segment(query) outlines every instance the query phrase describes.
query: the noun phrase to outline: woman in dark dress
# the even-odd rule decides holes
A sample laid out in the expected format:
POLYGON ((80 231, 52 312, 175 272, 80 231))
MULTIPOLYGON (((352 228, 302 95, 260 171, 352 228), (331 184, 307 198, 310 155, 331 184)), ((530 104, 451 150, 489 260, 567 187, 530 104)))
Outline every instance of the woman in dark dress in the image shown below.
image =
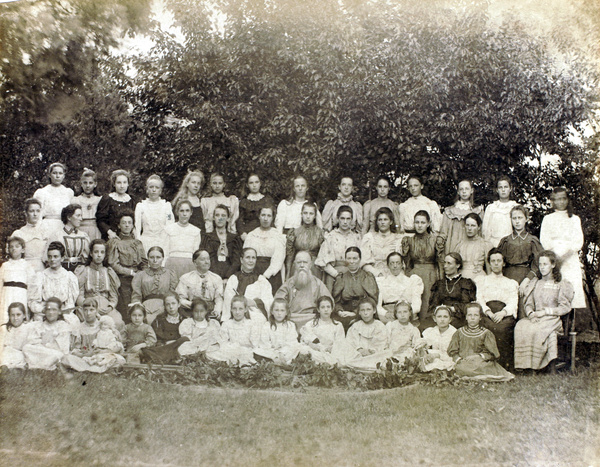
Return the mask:
POLYGON ((246 186, 248 190, 248 194, 239 201, 239 216, 236 222, 237 232, 240 236, 243 242, 248 233, 260 226, 259 215, 261 209, 266 206, 274 206, 274 200, 269 196, 261 193, 261 182, 258 174, 252 173, 248 177, 246 186))
POLYGON ((203 235, 201 240, 200 249, 206 249, 210 255, 211 263, 211 271, 217 274, 225 280, 240 269, 240 260, 242 252, 242 242, 239 236, 228 231, 228 221, 230 214, 228 207, 224 205, 217 205, 214 212, 213 224, 214 228, 212 232, 203 235))
POLYGON ((111 172, 111 184, 114 190, 107 195, 103 195, 98 205, 96 216, 97 224, 103 239, 108 240, 118 237, 117 230, 118 223, 121 215, 124 211, 129 211, 134 212, 136 203, 134 199, 127 193, 131 179, 130 172, 120 169, 111 172))

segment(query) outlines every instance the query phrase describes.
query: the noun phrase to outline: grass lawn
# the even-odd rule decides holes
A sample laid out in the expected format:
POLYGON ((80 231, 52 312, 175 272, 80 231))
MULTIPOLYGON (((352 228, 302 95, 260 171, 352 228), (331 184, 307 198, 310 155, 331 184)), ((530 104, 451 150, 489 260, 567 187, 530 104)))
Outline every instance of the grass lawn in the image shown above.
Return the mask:
POLYGON ((106 375, 75 374, 71 380, 56 372, 28 371, 8 371, 0 375, 0 465, 127 465, 235 465, 252 466, 299 465, 472 465, 476 464, 533 465, 594 465, 600 462, 599 369, 581 369, 577 374, 541 375, 521 377, 510 383, 441 387, 419 385, 383 391, 359 392, 313 389, 289 392, 168 385, 106 375))

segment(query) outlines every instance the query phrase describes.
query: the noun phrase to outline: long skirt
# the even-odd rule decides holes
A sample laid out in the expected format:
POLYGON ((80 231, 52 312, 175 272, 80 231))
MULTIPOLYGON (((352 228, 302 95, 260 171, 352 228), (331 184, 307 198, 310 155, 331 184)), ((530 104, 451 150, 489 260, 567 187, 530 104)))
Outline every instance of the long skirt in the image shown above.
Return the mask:
POLYGON ((63 356, 62 364, 78 372, 105 373, 108 369, 118 367, 125 363, 125 358, 120 354, 108 352, 110 353, 98 353, 90 356, 80 357, 71 354, 63 356))
MULTIPOLYGON (((324 281, 324 282, 330 292, 332 292, 334 281, 335 283, 335 278, 334 278, 330 275, 324 272, 323 271, 324 281)), ((348 271, 348 269, 345 261, 336 261, 333 265, 334 268, 340 273, 342 273, 348 271)))
POLYGON ((508 381, 514 378, 514 375, 506 370, 495 361, 484 361, 480 355, 471 355, 462 359, 456 363, 455 369, 456 375, 482 381, 508 381))
MULTIPOLYGON (((523 266, 506 266, 503 271, 503 275, 508 278, 516 281, 520 284, 527 276, 531 270, 529 267, 523 266)), ((525 317, 523 298, 521 295, 519 295, 518 310, 517 316, 519 320, 525 317)))
POLYGON ((9 368, 20 368, 22 369, 26 367, 26 361, 23 352, 19 350, 15 349, 11 347, 4 347, 2 352, 0 364, 9 368))
POLYGON ((533 321, 528 318, 524 318, 518 321, 514 330, 514 367, 518 369, 541 369, 547 366, 550 362, 558 357, 557 333, 562 329, 562 323, 559 316, 544 316, 535 321, 533 321))
POLYGON ((41 344, 26 344, 23 349, 23 353, 28 366, 31 369, 37 369, 54 370, 64 356, 63 352, 55 349, 49 348, 41 344))
MULTIPOLYGON (((261 256, 257 258, 255 269, 259 274, 263 274, 268 268, 270 264, 271 258, 269 257, 261 256)), ((281 272, 279 271, 270 278, 268 280, 271 285, 273 295, 281 287, 282 283, 281 272)))
POLYGON ((189 337, 182 337, 174 341, 164 345, 153 347, 143 348, 140 352, 140 363, 150 363, 167 364, 174 363, 180 356, 178 350, 183 343, 189 341, 189 337))
POLYGON ((439 271, 437 266, 432 263, 416 263, 410 272, 410 274, 415 274, 422 279, 424 286, 424 290, 422 296, 421 310, 419 312, 419 317, 421 321, 424 320, 427 315, 431 293, 431 289, 433 285, 439 278, 439 271))
POLYGON ((119 275, 120 283, 121 284, 119 288, 118 297, 117 309, 121 315, 124 322, 129 324, 129 305, 131 301, 132 291, 132 276, 123 276, 119 275))
MULTIPOLYGON (((517 321, 511 316, 507 316, 497 323, 485 315, 482 320, 482 325, 494 334, 500 355, 498 362, 505 368, 511 367, 514 361, 513 351, 514 347, 514 328, 517 321)), ((487 303, 492 312, 497 312, 503 309, 505 305, 503 302, 497 301, 491 301, 487 303)))

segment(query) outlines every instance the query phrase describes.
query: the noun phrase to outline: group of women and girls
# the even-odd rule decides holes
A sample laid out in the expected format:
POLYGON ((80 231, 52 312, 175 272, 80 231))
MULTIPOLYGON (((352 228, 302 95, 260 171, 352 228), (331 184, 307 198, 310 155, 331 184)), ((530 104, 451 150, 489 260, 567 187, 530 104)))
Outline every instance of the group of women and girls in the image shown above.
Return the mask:
POLYGON ((554 188, 551 199, 555 211, 543 218, 540 239, 527 232, 528 209, 511 199, 512 183, 506 176, 497 179, 498 200, 486 207, 474 205, 474 186, 470 180, 459 181, 455 203, 441 211, 437 203, 422 194, 423 180, 413 175, 407 180, 410 197, 400 205, 388 197, 391 182, 383 176, 376 183, 377 197, 362 205, 353 199, 353 179, 342 177, 337 199, 328 201, 322 212, 309 196, 306 178, 294 177, 292 196, 277 203, 261 190, 260 176, 249 175, 242 199, 227 193, 223 174, 212 173, 207 185, 202 171, 189 171, 172 203, 162 198, 163 180, 155 174, 146 181, 146 199, 137 203, 129 193, 130 173, 116 169, 111 176, 112 192, 98 196, 96 172, 85 168, 80 180, 81 195, 63 185, 66 167, 58 162, 49 167, 50 184, 36 191, 25 203, 26 224, 7 240, 8 259, 2 266, 3 366, 53 369, 58 365, 82 371, 102 371, 126 361, 175 361, 182 356, 204 351, 208 357, 237 364, 251 364, 261 357, 286 365, 300 353, 309 353, 318 362, 369 371, 391 356, 400 360, 417 354, 427 369, 455 369, 459 374, 482 379, 509 380, 512 370, 552 368, 557 356, 557 336, 561 329, 561 317, 574 308, 586 308, 579 255, 584 240, 581 227, 564 187, 554 188), (313 275, 325 282, 329 293, 315 298, 315 318, 303 323, 291 322, 288 302, 275 294, 283 282, 294 275, 294 258, 300 250, 311 254, 313 275))

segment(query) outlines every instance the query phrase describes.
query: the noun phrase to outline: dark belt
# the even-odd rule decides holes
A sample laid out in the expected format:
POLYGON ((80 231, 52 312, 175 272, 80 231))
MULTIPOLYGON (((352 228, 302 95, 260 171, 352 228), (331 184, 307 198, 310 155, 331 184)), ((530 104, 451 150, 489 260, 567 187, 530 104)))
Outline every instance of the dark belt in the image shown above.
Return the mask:
POLYGON ((27 284, 26 284, 22 282, 12 281, 7 281, 9 282, 4 282, 3 286, 6 287, 17 287, 25 289, 27 289, 27 284))
POLYGON ((165 297, 161 294, 151 294, 144 297, 144 301, 152 299, 158 299, 163 300, 164 298, 165 297))
POLYGON ((394 305, 398 302, 396 301, 392 302, 386 302, 382 303, 382 306, 394 305))
POLYGON ((415 229, 405 229, 405 233, 414 233, 412 234, 416 233, 416 230, 415 229))

